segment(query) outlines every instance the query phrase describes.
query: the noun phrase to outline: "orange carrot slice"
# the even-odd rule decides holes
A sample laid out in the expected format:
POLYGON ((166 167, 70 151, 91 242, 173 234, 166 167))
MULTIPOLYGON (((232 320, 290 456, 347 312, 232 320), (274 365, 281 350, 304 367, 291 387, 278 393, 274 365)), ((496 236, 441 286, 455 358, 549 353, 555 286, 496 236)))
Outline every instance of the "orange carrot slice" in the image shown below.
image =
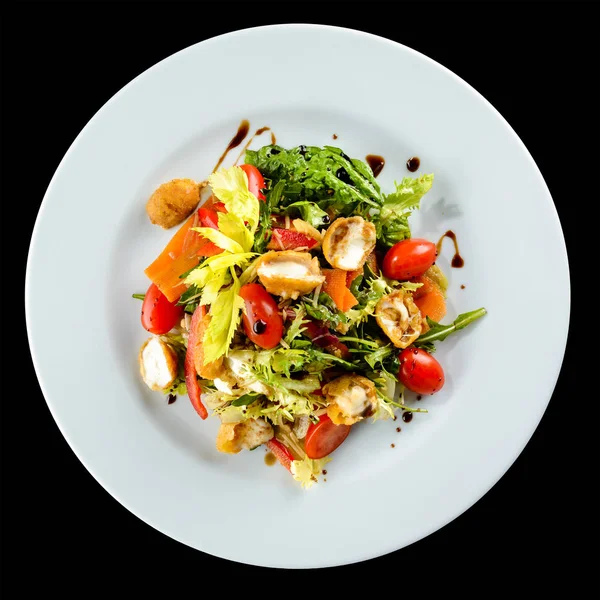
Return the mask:
MULTIPOLYGON (((212 256, 223 251, 212 243, 204 239, 196 232, 190 229, 200 225, 197 209, 190 217, 186 220, 153 263, 146 268, 144 272, 166 297, 171 302, 177 300, 186 289, 185 283, 180 276, 198 264, 200 256, 212 256)), ((213 206, 214 199, 212 195, 202 206, 213 206)))
POLYGON ((330 296, 340 311, 345 312, 358 303, 358 302, 346 285, 347 271, 339 269, 323 269, 322 272, 325 277, 325 281, 322 290, 330 296))
POLYGON ((413 299, 420 311, 423 317, 429 317, 438 323, 446 314, 446 304, 443 292, 437 284, 427 276, 422 276, 411 279, 411 281, 424 284, 413 293, 413 299))

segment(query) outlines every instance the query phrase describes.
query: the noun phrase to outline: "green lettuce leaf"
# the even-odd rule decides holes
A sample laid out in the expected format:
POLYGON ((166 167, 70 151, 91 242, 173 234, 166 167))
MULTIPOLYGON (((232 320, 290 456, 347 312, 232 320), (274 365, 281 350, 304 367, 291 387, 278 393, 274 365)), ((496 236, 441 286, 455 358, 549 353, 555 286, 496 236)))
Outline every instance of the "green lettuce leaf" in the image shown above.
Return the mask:
POLYGON ((384 201, 379 212, 373 215, 373 222, 375 223, 378 241, 387 246, 391 246, 398 242, 411 237, 411 233, 408 220, 412 210, 419 208, 421 198, 430 190, 434 178, 433 174, 425 174, 418 178, 404 177, 400 183, 395 182, 396 191, 385 196, 384 201))
POLYGON ((291 465, 291 472, 295 480, 301 483, 302 487, 306 489, 310 488, 315 483, 318 481, 318 476, 322 474, 324 467, 332 459, 328 456, 321 459, 311 459, 305 456, 303 460, 294 460, 291 465))

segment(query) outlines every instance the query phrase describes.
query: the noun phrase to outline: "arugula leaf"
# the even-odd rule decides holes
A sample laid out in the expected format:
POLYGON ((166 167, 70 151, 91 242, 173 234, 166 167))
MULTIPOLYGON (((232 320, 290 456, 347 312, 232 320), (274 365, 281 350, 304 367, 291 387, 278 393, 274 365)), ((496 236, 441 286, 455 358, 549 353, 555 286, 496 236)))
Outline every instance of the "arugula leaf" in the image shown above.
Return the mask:
POLYGON ((383 346, 372 352, 366 355, 365 355, 364 359, 371 368, 375 370, 377 363, 381 363, 383 365, 384 360, 385 360, 394 352, 393 348, 389 345, 383 346))
POLYGON ((304 300, 304 307, 309 316, 326 324, 330 329, 334 329, 341 323, 345 323, 347 319, 345 314, 340 312, 337 308, 331 297, 326 292, 321 292, 319 295, 316 306, 312 301, 304 300))
POLYGON ((276 211, 279 206, 285 186, 285 181, 278 181, 275 185, 269 188, 266 192, 264 202, 259 202, 259 208, 260 212, 259 219, 259 223, 254 238, 254 251, 258 253, 264 253, 271 238, 272 232, 271 214, 276 211))
POLYGON ((466 327, 476 320, 487 314, 487 310, 483 307, 476 310, 461 314, 449 325, 442 325, 427 317, 427 322, 430 329, 419 337, 414 343, 415 346, 420 347, 431 352, 434 347, 432 342, 445 340, 449 335, 457 331, 466 327))
POLYGON ((253 403, 257 400, 265 398, 264 395, 259 394, 255 393, 249 393, 235 399, 231 403, 232 406, 246 406, 253 403))
POLYGON ((383 199, 380 188, 371 171, 365 163, 357 159, 351 159, 341 149, 330 146, 319 147, 302 145, 288 150, 276 145, 262 147, 257 151, 247 150, 245 156, 245 162, 256 166, 266 178, 285 181, 284 197, 280 206, 285 207, 296 202, 305 200, 316 204, 320 210, 330 209, 338 215, 348 215, 358 212, 365 213, 372 207, 378 208, 382 204, 383 199))
POLYGON ((309 223, 314 228, 318 229, 329 223, 330 219, 328 213, 321 209, 315 202, 305 201, 299 201, 288 205, 286 209, 297 208, 303 220, 309 223))
POLYGON ((201 294, 199 289, 196 285, 192 284, 188 288, 180 297, 177 303, 179 305, 185 305, 199 298, 201 294))

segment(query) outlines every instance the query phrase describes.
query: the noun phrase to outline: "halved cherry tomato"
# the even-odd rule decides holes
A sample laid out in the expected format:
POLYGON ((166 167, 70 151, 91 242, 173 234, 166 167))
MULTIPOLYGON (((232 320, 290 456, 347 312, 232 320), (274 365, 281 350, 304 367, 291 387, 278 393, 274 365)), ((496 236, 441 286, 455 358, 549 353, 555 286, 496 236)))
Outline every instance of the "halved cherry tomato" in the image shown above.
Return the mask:
POLYGON ((397 243, 389 249, 384 258, 382 267, 385 277, 397 280, 406 280, 423 274, 435 261, 437 252, 435 244, 425 239, 412 238, 397 243))
POLYGON ((246 335, 252 342, 265 349, 272 349, 280 342, 283 332, 283 320, 279 312, 277 304, 272 296, 260 284, 252 283, 241 287, 239 294, 245 301, 245 312, 242 317, 246 335))
POLYGON ((267 247, 268 250, 276 250, 280 251, 285 250, 293 250, 299 248, 311 248, 317 244, 317 240, 310 237, 305 234, 290 229, 280 228, 273 228, 272 232, 272 236, 267 247))
POLYGON ((268 448, 278 460, 287 470, 291 472, 291 465, 294 459, 292 454, 287 447, 280 442, 274 438, 265 443, 268 448))
POLYGON ((264 179, 262 175, 258 169, 254 166, 249 164, 243 164, 239 165, 246 174, 248 179, 248 185, 249 191, 253 194, 260 200, 265 201, 265 197, 261 191, 265 187, 264 179))
POLYGON ((305 450, 308 457, 312 459, 319 459, 329 455, 342 444, 350 432, 351 426, 347 425, 337 425, 332 422, 327 414, 321 416, 318 423, 311 423, 308 429, 305 439, 305 450))
POLYGON ((410 347, 403 350, 399 356, 400 367, 398 376, 401 383, 407 388, 419 394, 434 394, 443 387, 445 380, 444 372, 439 362, 430 354, 424 350, 419 348, 410 347))
POLYGON ((184 364, 185 378, 188 395, 193 407, 202 419, 206 419, 208 415, 207 411, 201 400, 201 389, 197 377, 197 373, 195 363, 195 356, 204 336, 204 318, 207 314, 207 310, 206 306, 198 306, 194 312, 191 321, 188 339, 188 344, 184 364))
POLYGON ((146 292, 141 311, 141 321, 144 328, 155 335, 161 335, 170 331, 181 319, 183 315, 183 306, 177 306, 177 300, 171 303, 153 282, 146 292))

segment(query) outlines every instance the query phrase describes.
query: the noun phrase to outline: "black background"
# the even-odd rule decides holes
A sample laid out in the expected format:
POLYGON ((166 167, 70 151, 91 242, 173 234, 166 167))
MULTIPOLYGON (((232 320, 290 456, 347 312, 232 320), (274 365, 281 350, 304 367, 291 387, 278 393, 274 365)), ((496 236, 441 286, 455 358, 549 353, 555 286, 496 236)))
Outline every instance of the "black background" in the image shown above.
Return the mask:
MULTIPOLYGON (((575 275, 590 257, 587 242, 597 229, 600 52, 590 4, 385 4, 357 3, 189 4, 14 5, 2 14, 2 295, 2 503, 3 585, 32 592, 59 589, 65 594, 90 587, 112 593, 128 589, 154 597, 160 591, 206 593, 206 584, 217 575, 219 593, 287 594, 291 589, 310 593, 330 584, 337 591, 359 579, 375 594, 391 585, 400 595, 413 588, 421 594, 474 590, 482 594, 500 590, 550 592, 565 587, 575 596, 577 588, 597 584, 598 552, 598 412, 592 368, 585 365, 585 351, 594 353, 593 338, 575 347, 574 337, 598 318, 594 301, 583 306, 578 293, 599 278, 584 268, 585 283, 575 275), (93 114, 131 79, 165 57, 203 39, 240 28, 280 22, 310 22, 342 25, 388 37, 426 54, 466 80, 499 110, 529 149, 548 184, 559 213, 568 248, 572 281, 571 330, 563 367, 553 397, 538 429, 519 458, 492 490, 464 514, 434 534, 398 552, 353 566, 298 572, 250 567, 211 557, 174 541, 131 515, 98 484, 75 457, 53 421, 38 386, 29 355, 24 324, 23 285, 30 234, 46 188, 65 151, 93 114)), ((316 543, 329 543, 326 526, 329 515, 317 515, 311 524, 265 524, 265 535, 313 535, 316 543)), ((410 509, 410 496, 397 507, 364 507, 357 515, 410 509)), ((526 323, 515 334, 515 353, 527 357, 526 323)), ((506 403, 497 409, 519 418, 519 409, 506 388, 506 403)), ((532 302, 542 302, 554 284, 551 280, 532 302)), ((367 518, 347 527, 369 526, 367 518)))

